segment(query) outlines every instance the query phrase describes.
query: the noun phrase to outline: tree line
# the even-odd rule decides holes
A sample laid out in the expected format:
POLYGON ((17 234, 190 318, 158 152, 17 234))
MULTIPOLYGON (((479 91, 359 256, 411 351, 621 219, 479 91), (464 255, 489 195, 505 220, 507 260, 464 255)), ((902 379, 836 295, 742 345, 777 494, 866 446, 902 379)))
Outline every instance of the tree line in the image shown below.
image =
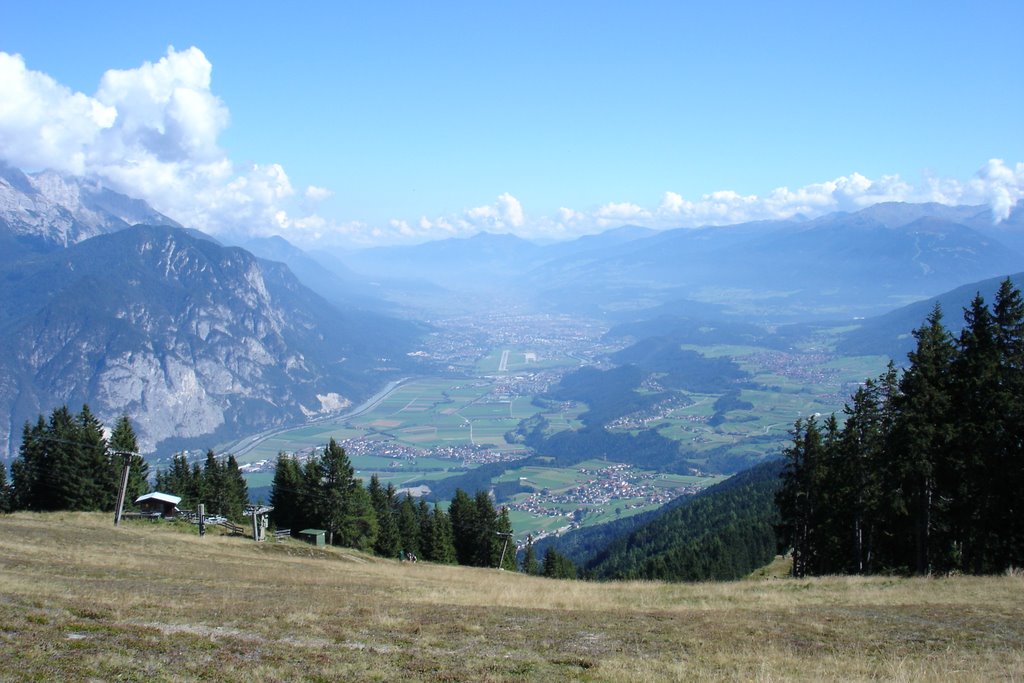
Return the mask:
POLYGON ((6 482, 6 468, 0 464, 0 509, 44 511, 61 510, 90 510, 113 511, 125 456, 130 460, 130 473, 125 500, 132 500, 149 491, 147 462, 138 454, 136 435, 127 416, 120 416, 107 439, 105 427, 92 413, 86 404, 76 416, 65 406, 53 410, 47 421, 41 414, 35 424, 25 423, 19 452, 11 466, 11 484, 6 482))
POLYGON ((325 529, 328 543, 355 548, 385 557, 417 558, 442 563, 456 563, 470 566, 516 568, 516 553, 507 509, 496 510, 490 495, 481 489, 472 497, 461 489, 456 490, 447 511, 422 499, 415 501, 411 495, 400 496, 392 483, 384 487, 375 474, 365 487, 355 476, 353 465, 343 449, 332 437, 321 455, 315 454, 300 463, 296 457, 282 453, 278 455, 271 491, 272 519, 277 527, 290 529, 294 534, 304 528, 325 529))
POLYGON ((1024 565, 1024 512, 1021 497, 1024 492, 1024 302, 1009 278, 1001 284, 991 309, 978 294, 964 311, 965 326, 956 340, 943 325, 941 308, 936 305, 922 326, 912 332, 917 344, 902 372, 891 364, 885 373, 861 386, 846 407, 842 427, 834 414, 819 422, 815 416, 795 422, 776 501, 781 520, 778 529, 782 544, 793 551, 793 575, 890 572, 920 574, 958 572, 989 575, 1024 565))
POLYGON ((248 486, 233 454, 229 454, 226 458, 218 459, 212 450, 208 450, 203 465, 195 462, 190 466, 184 453, 173 455, 171 466, 165 471, 158 469, 155 476, 155 490, 172 494, 181 497, 180 508, 193 510, 202 502, 205 506, 205 513, 209 515, 220 515, 234 521, 243 521, 244 509, 249 502, 248 486))
POLYGON ((770 562, 776 554, 776 538, 773 526, 777 521, 773 501, 779 487, 780 461, 772 460, 739 473, 685 500, 671 509, 665 509, 648 521, 611 542, 590 557, 583 565, 583 576, 600 580, 653 580, 678 581, 735 580, 770 562))

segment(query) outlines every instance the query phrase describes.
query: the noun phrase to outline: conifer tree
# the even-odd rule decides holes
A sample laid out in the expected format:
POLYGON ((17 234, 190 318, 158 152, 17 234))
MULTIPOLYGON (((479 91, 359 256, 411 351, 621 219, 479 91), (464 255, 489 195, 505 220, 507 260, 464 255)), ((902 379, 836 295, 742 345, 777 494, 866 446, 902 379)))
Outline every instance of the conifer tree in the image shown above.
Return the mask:
POLYGON ((237 460, 233 454, 228 454, 222 469, 222 474, 226 491, 226 516, 237 521, 244 517, 244 507, 249 504, 249 495, 247 483, 238 465, 237 460))
POLYGON ((497 530, 497 515, 490 494, 484 490, 477 490, 474 502, 475 506, 474 553, 471 564, 480 567, 496 567, 499 559, 500 549, 499 538, 496 534, 497 530))
POLYGON ((381 484, 377 475, 373 473, 368 487, 371 503, 377 518, 377 534, 374 544, 374 552, 383 557, 393 558, 397 556, 400 548, 400 539, 394 512, 394 487, 389 484, 386 490, 381 484))
POLYGON ((943 489, 953 484, 956 474, 950 466, 954 419, 950 381, 955 350, 951 337, 943 325, 941 308, 936 304, 924 325, 913 332, 918 345, 908 356, 910 364, 900 379, 895 409, 898 416, 890 440, 891 465, 890 474, 902 516, 889 522, 897 541, 896 546, 907 550, 897 563, 918 574, 929 574, 937 565, 944 570, 950 568, 950 533, 945 524, 951 492, 943 489))
POLYGON ((13 491, 11 487, 8 483, 6 462, 0 461, 0 513, 8 513, 12 511, 13 507, 13 491))
POLYGON ((461 565, 472 565, 476 554, 477 537, 476 508, 474 501, 461 488, 456 490, 448 510, 448 514, 451 524, 454 548, 457 562, 461 565))
POLYGON ((951 521, 960 540, 961 568, 969 573, 986 573, 996 569, 991 564, 988 550, 999 543, 998 530, 993 523, 995 515, 991 484, 1002 473, 994 469, 992 454, 998 450, 996 403, 994 390, 998 380, 999 355, 992 316, 979 293, 964 312, 965 325, 960 334, 958 354, 953 365, 953 401, 957 411, 957 428, 952 446, 959 455, 955 474, 958 484, 951 506, 951 521))
POLYGON ((83 406, 76 419, 77 434, 75 438, 79 461, 74 465, 81 482, 81 498, 78 504, 78 509, 113 511, 119 484, 108 450, 108 445, 103 432, 103 425, 92 413, 87 404, 83 406))
POLYGON ((847 521, 845 538, 848 545, 848 571, 855 573, 872 573, 876 559, 876 543, 882 503, 882 492, 880 484, 886 452, 886 443, 883 431, 879 385, 873 380, 868 380, 854 395, 844 410, 847 416, 837 446, 837 478, 845 483, 842 492, 842 508, 847 521))
POLYGON ((456 562, 456 551, 453 541, 453 533, 451 521, 448 515, 435 503, 431 516, 431 549, 429 555, 431 561, 439 563, 452 564, 456 562))
POLYGON ((129 453, 129 476, 125 499, 130 503, 149 491, 149 465, 139 452, 136 434, 127 415, 122 415, 118 420, 111 434, 109 446, 112 454, 111 462, 115 475, 115 480, 119 486, 120 471, 123 464, 122 457, 118 453, 129 453))
POLYGON ((303 478, 305 494, 312 513, 311 518, 320 522, 327 531, 329 543, 367 550, 372 549, 377 530, 376 518, 368 492, 354 476, 354 469, 343 448, 332 437, 321 458, 310 458, 303 478))
POLYGON ((294 533, 304 528, 300 497, 301 493, 301 471, 298 461, 282 451, 278 453, 271 489, 270 504, 274 508, 271 514, 271 518, 278 529, 289 529, 294 533))
POLYGON ((301 517, 304 521, 302 527, 307 525, 317 528, 324 528, 322 513, 320 458, 315 453, 306 460, 301 469, 300 478, 300 493, 298 500, 301 517))
POLYGON ((555 551, 553 547, 548 547, 544 555, 542 567, 542 575, 549 578, 566 579, 573 579, 577 578, 577 571, 571 560, 555 551))
POLYGON ((400 540, 400 546, 406 554, 421 555, 420 538, 420 525, 415 506, 408 492, 398 505, 397 515, 397 523, 400 540))
POLYGON ((12 484, 14 491, 14 509, 43 510, 44 506, 46 481, 43 477, 47 467, 47 456, 44 439, 46 424, 41 414, 34 426, 26 422, 23 428, 22 439, 17 459, 12 463, 12 484))
POLYGON ((824 460, 820 429, 813 415, 804 420, 798 418, 792 431, 793 443, 782 452, 787 462, 782 474, 782 486, 776 499, 780 514, 779 537, 781 542, 792 549, 793 565, 792 572, 795 577, 802 577, 816 572, 819 546, 820 499, 824 460))
POLYGON ((354 478, 354 470, 342 448, 331 438, 319 463, 317 501, 318 515, 327 531, 327 542, 333 545, 337 539, 339 545, 347 545, 344 538, 345 530, 347 501, 350 495, 354 478))
POLYGON ((999 567, 1024 566, 1024 506, 1021 499, 1024 494, 1024 301, 1019 290, 1007 279, 1000 284, 993 308, 996 344, 999 357, 993 401, 1001 423, 997 435, 993 467, 1002 474, 993 482, 993 508, 996 512, 995 524, 1000 530, 995 561, 999 567))
POLYGON ((65 405, 52 411, 44 440, 44 448, 47 454, 47 467, 43 474, 43 479, 49 485, 43 488, 48 494, 43 503, 44 509, 55 510, 74 510, 85 509, 84 501, 86 494, 86 480, 82 475, 82 450, 77 440, 79 431, 75 419, 65 405))
POLYGON ((430 508, 426 501, 421 496, 416 505, 416 515, 419 528, 419 541, 420 555, 421 559, 432 560, 433 532, 430 508))
POLYGON ((197 503, 205 503, 207 512, 215 515, 228 516, 228 499, 227 484, 223 470, 212 449, 208 449, 202 470, 202 495, 197 497, 197 503))

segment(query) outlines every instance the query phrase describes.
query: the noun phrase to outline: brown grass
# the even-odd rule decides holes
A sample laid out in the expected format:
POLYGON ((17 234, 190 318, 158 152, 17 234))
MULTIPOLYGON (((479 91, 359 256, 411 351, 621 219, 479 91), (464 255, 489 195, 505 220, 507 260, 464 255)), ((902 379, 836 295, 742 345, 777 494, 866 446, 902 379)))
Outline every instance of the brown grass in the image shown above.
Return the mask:
POLYGON ((0 680, 350 680, 423 681, 574 680, 600 681, 739 680, 1024 680, 1024 577, 917 579, 883 578, 773 579, 697 584, 559 582, 498 571, 399 563, 336 549, 318 550, 298 542, 254 544, 251 540, 217 536, 203 538, 149 522, 126 523, 115 530, 107 516, 67 513, 0 516, 0 680))

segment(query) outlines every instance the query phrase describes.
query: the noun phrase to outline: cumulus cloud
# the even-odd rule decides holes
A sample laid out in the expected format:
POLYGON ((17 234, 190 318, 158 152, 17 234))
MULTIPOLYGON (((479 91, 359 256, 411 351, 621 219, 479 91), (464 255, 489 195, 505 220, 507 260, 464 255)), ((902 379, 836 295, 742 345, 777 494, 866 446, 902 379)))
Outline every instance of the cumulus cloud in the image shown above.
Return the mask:
POLYGON ((998 222, 1008 219, 1011 209, 1024 197, 1024 163, 1018 163, 1012 168, 1000 159, 991 159, 976 175, 969 184, 965 194, 974 200, 988 203, 992 208, 994 220, 998 222))
POLYGON ((550 216, 525 217, 520 201, 507 193, 500 195, 494 204, 467 209, 458 215, 430 220, 421 216, 415 230, 380 234, 382 238, 399 241, 407 237, 418 241, 464 235, 484 230, 511 230, 524 237, 539 239, 567 239, 627 224, 636 224, 653 228, 666 228, 726 225, 752 221, 788 219, 798 215, 811 218, 835 211, 856 211, 879 202, 935 202, 950 205, 990 205, 995 221, 1005 220, 1013 207, 1024 195, 1024 164, 1009 165, 998 159, 991 159, 968 181, 928 176, 916 184, 895 175, 885 175, 874 179, 855 173, 797 188, 779 187, 762 194, 743 194, 730 190, 722 190, 687 199, 681 192, 665 191, 657 205, 645 206, 632 202, 611 202, 586 211, 560 207, 550 216))
MULTIPOLYGON (((323 234, 329 227, 322 218, 307 214, 297 215, 292 200, 297 195, 283 167, 273 163, 237 167, 218 145, 218 138, 231 120, 226 106, 211 90, 212 64, 196 46, 179 52, 171 46, 163 57, 134 69, 110 70, 103 74, 94 96, 72 91, 45 74, 29 69, 21 56, 0 52, 0 156, 10 164, 27 170, 52 169, 71 174, 95 177, 121 192, 147 200, 157 209, 183 223, 214 233, 272 234, 281 233, 323 234)), ((330 197, 328 189, 310 186, 303 195, 311 201, 330 197)))
POLYGON ((464 212, 465 222, 482 230, 507 230, 524 226, 524 214, 520 201, 509 193, 505 192, 497 197, 495 204, 482 206, 468 209, 464 212))
POLYGON ((330 190, 313 184, 297 191, 283 167, 277 163, 234 164, 217 142, 231 120, 227 106, 211 90, 213 67, 196 46, 180 51, 170 47, 162 58, 131 69, 106 71, 93 95, 73 91, 47 75, 30 69, 21 56, 0 52, 0 156, 8 163, 30 171, 49 168, 77 175, 90 175, 129 195, 146 199, 157 209, 183 223, 216 234, 281 234, 302 244, 329 238, 355 245, 379 242, 407 242, 470 235, 480 231, 511 232, 532 238, 568 238, 630 223, 656 228, 714 225, 822 214, 838 210, 852 211, 883 201, 931 201, 946 204, 985 204, 992 208, 994 221, 1005 220, 1024 195, 1024 164, 991 159, 971 178, 963 180, 927 176, 915 183, 893 174, 871 179, 857 172, 796 188, 782 186, 760 194, 741 194, 728 188, 690 198, 678 188, 667 189, 653 205, 619 200, 587 209, 560 207, 550 215, 527 215, 519 198, 505 191, 491 203, 432 218, 399 217, 380 225, 330 219, 318 214, 313 206, 333 196, 330 190))
POLYGON ((694 200, 687 200, 678 192, 666 191, 649 224, 653 227, 711 225, 720 225, 759 220, 785 219, 798 215, 812 217, 835 211, 854 211, 882 202, 936 202, 949 205, 964 204, 989 204, 996 220, 1005 220, 1013 206, 1024 194, 1024 163, 1012 168, 999 159, 992 159, 968 182, 927 177, 916 186, 897 175, 886 175, 874 180, 857 173, 794 189, 779 187, 763 195, 744 195, 728 190, 706 194, 694 200))
POLYGON ((608 203, 598 208, 594 213, 594 217, 598 225, 602 227, 617 226, 626 223, 648 222, 652 217, 652 212, 638 205, 627 202, 621 203, 608 203))
POLYGON ((9 162, 32 168, 52 168, 76 174, 85 173, 87 156, 103 130, 111 128, 118 118, 117 109, 80 93, 74 93, 45 74, 27 69, 23 57, 0 52, 0 149, 9 162))

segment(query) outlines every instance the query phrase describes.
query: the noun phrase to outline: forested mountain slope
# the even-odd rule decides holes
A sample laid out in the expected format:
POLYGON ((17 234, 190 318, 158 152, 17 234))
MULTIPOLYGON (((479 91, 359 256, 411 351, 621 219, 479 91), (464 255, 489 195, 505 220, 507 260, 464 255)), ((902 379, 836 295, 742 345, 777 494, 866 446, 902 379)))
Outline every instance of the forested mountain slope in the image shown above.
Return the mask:
POLYGON ((777 520, 774 498, 783 464, 782 460, 772 460, 739 473, 729 479, 694 496, 678 499, 654 513, 605 525, 577 530, 561 538, 544 539, 535 546, 540 555, 550 546, 573 560, 582 570, 585 576, 598 579, 636 579, 682 581, 737 579, 768 563, 776 553, 775 524, 777 520))

